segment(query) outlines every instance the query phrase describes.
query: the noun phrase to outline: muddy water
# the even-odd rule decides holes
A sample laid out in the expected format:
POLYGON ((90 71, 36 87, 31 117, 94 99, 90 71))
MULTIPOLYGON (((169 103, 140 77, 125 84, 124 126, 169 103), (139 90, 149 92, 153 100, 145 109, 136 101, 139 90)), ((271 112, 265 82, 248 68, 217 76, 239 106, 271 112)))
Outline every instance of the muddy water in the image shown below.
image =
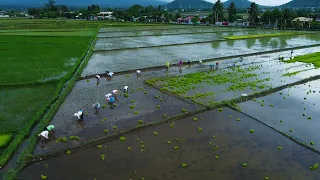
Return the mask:
POLYGON ((121 71, 163 65, 165 65, 166 60, 172 63, 177 63, 179 59, 190 60, 196 60, 230 56, 273 50, 316 44, 320 43, 320 36, 316 35, 303 35, 294 37, 288 36, 255 40, 257 39, 230 41, 186 45, 178 45, 174 46, 150 48, 134 50, 129 50, 109 52, 99 53, 94 53, 86 68, 82 74, 83 76, 93 74, 99 72, 103 72, 102 68, 109 67, 107 68, 114 72, 121 71), (267 43, 263 42, 269 40, 267 43), (274 42, 280 42, 278 44, 274 42))
POLYGON ((292 87, 259 99, 255 102, 251 101, 239 104, 243 112, 252 116, 283 132, 285 132, 310 145, 310 142, 313 141, 314 143, 313 147, 320 149, 320 142, 318 136, 318 132, 320 127, 319 114, 320 91, 319 80, 292 87), (264 106, 261 106, 263 99, 264 101, 264 106), (274 107, 270 107, 271 103, 274 107), (311 117, 310 121, 307 117, 311 117), (311 93, 306 94, 311 90, 311 93), (289 130, 292 129, 292 132, 289 130))
POLYGON ((309 151, 250 118, 224 107, 222 112, 218 114, 214 111, 198 115, 198 122, 193 121, 193 117, 188 118, 175 122, 173 128, 169 128, 169 124, 164 124, 135 133, 127 134, 125 142, 118 140, 102 145, 102 150, 95 147, 76 153, 55 158, 30 165, 23 170, 19 179, 39 179, 40 175, 45 175, 50 179, 68 180, 73 179, 94 179, 98 180, 105 179, 131 179, 136 180, 145 179, 162 180, 166 179, 189 180, 200 179, 205 180, 218 179, 257 180, 266 178, 280 180, 315 180, 319 179, 317 171, 310 171, 309 167, 320 161, 319 155, 309 151), (188 166, 184 168, 180 167, 184 162, 188 166), (198 127, 202 127, 202 131, 198 133, 198 127), (142 153, 142 145, 140 141, 143 141, 144 149, 142 153), (105 159, 101 161, 101 155, 105 155, 105 159), (242 167, 242 163, 247 163, 247 167, 242 167), (171 141, 173 143, 168 146, 167 141, 171 141), (254 130, 253 134, 249 133, 250 129, 254 130), (152 134, 157 130, 158 136, 152 134), (178 146, 178 150, 174 150, 174 146, 178 146), (282 150, 278 150, 278 146, 282 146, 282 150), (235 120, 240 117, 240 121, 235 120), (217 150, 212 149, 217 146, 217 150), (130 152, 127 147, 131 147, 130 152), (231 114, 232 119, 228 118, 231 114))
POLYGON ((239 32, 219 32, 215 33, 195 34, 184 34, 174 35, 158 36, 136 37, 102 38, 98 39, 96 45, 95 50, 107 50, 124 49, 128 48, 149 47, 163 45, 165 45, 191 43, 205 42, 219 40, 223 40, 222 36, 236 36, 243 35, 264 34, 268 34, 272 31, 241 31, 239 32))
POLYGON ((69 141, 65 143, 56 143, 53 138, 44 148, 39 144, 34 153, 42 153, 69 146, 75 145, 90 140, 95 137, 100 137, 105 135, 104 132, 105 129, 109 130, 109 134, 131 128, 138 125, 138 120, 143 120, 144 123, 159 121, 164 120, 163 115, 166 114, 168 118, 182 113, 182 108, 189 110, 195 110, 198 106, 191 104, 162 93, 154 89, 144 85, 143 81, 132 75, 128 77, 124 76, 117 76, 111 81, 106 81, 106 79, 101 79, 101 83, 97 87, 95 79, 90 79, 90 83, 85 80, 77 82, 74 88, 66 99, 64 104, 61 106, 51 123, 55 125, 56 133, 55 131, 56 138, 62 137, 77 136, 81 137, 79 141, 69 141), (118 106, 111 110, 110 107, 105 99, 105 95, 115 89, 119 90, 118 102, 114 103, 118 106), (78 122, 76 117, 72 116, 81 108, 85 111, 84 122, 78 122), (106 105, 108 106, 105 108, 101 108, 99 113, 95 113, 92 105, 96 102, 100 102, 101 106, 106 105), (124 98, 122 91, 124 86, 129 86, 129 98, 124 98), (130 108, 131 104, 136 106, 134 108, 130 108), (118 129, 112 129, 115 124, 118 129), (143 90, 138 90, 138 88, 142 88, 143 90), (156 105, 160 105, 159 109, 156 105), (138 111, 138 115, 134 113, 138 111), (135 92, 131 93, 132 89, 135 92), (135 102, 131 103, 133 99, 135 102), (154 96, 160 96, 158 98, 154 96))
POLYGON ((158 36, 176 34, 186 34, 193 33, 191 34, 198 33, 208 33, 221 32, 225 32, 227 31, 231 33, 242 32, 244 31, 249 32, 249 31, 265 33, 267 32, 271 32, 275 33, 281 31, 273 30, 262 30, 250 29, 222 28, 215 27, 213 28, 191 28, 177 29, 157 30, 152 30, 144 31, 146 30, 141 31, 115 32, 100 32, 97 37, 116 37, 135 36, 158 36))

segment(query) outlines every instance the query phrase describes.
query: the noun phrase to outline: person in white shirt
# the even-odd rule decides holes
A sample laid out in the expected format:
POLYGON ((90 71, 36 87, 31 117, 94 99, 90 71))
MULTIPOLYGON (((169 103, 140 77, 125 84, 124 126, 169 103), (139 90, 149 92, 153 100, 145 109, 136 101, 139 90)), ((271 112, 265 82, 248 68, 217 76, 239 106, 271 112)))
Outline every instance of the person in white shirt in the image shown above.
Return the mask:
POLYGON ((39 134, 37 135, 41 138, 41 142, 44 144, 49 138, 49 132, 50 131, 47 130, 43 131, 39 134))
POLYGON ((128 86, 124 86, 124 90, 123 88, 124 92, 128 92, 128 86))
POLYGON ((202 60, 199 60, 199 66, 202 66, 203 63, 202 60))
POLYGON ((116 99, 117 99, 118 90, 113 90, 112 92, 112 96, 116 99))
POLYGON ((137 70, 136 73, 136 74, 138 78, 141 74, 141 70, 137 70))
POLYGON ((92 105, 95 109, 96 112, 99 112, 100 107, 100 103, 98 102, 96 102, 96 103, 92 105))
POLYGON ((83 120, 83 112, 84 111, 80 110, 78 112, 73 115, 79 118, 77 119, 79 120, 83 120))
POLYGON ((100 76, 98 75, 96 75, 97 83, 98 85, 100 82, 100 76))

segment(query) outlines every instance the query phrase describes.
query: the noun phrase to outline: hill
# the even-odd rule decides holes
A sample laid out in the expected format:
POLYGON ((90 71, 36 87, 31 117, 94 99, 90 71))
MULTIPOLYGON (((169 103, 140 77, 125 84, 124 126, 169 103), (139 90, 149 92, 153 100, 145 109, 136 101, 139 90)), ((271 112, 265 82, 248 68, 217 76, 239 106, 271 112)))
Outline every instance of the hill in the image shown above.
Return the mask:
POLYGON ((207 8, 212 8, 213 4, 209 2, 202 0, 175 0, 167 4, 167 8, 170 9, 180 9, 178 8, 187 9, 194 8, 198 9, 207 8))
MULTIPOLYGON (((112 0, 112 2, 109 0, 66 0, 56 0, 56 4, 66 5, 72 7, 87 7, 88 5, 95 4, 100 6, 101 7, 128 7, 137 4, 144 6, 151 5, 156 6, 166 4, 160 0, 112 0)), ((0 0, 0 8, 3 7, 23 7, 27 8, 32 7, 40 7, 44 5, 44 4, 48 2, 48 0, 0 0)))
POLYGON ((281 6, 281 7, 296 8, 312 7, 318 7, 319 9, 320 5, 320 0, 293 0, 289 2, 281 6))
POLYGON ((233 2, 234 2, 237 8, 246 8, 250 7, 251 2, 247 0, 229 0, 223 3, 224 7, 229 7, 229 5, 233 2))

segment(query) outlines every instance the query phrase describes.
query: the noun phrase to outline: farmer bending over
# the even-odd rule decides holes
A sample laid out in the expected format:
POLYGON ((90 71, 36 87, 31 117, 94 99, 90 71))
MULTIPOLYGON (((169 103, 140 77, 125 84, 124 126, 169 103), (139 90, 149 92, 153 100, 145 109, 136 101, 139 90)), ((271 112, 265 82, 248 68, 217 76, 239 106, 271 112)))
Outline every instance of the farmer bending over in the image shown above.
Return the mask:
POLYGON ((92 105, 95 109, 95 112, 99 112, 100 107, 100 103, 98 102, 96 102, 96 103, 92 105))
POLYGON ((141 70, 137 70, 136 73, 136 74, 138 78, 141 74, 141 70))
POLYGON ((97 83, 98 85, 100 82, 100 76, 98 75, 96 75, 97 83))
POLYGON ((128 92, 128 86, 124 86, 124 87, 123 91, 126 92, 128 92))
POLYGON ((167 72, 169 69, 170 63, 168 62, 166 62, 166 66, 167 72))
POLYGON ((55 126, 54 125, 50 125, 45 128, 44 129, 45 132, 46 130, 50 132, 52 134, 54 134, 54 130, 55 126))
POLYGON ((83 110, 80 109, 77 113, 74 114, 74 116, 78 117, 78 120, 83 120, 83 110))
POLYGON ((43 131, 39 134, 38 135, 41 139, 42 144, 44 144, 48 139, 49 141, 49 131, 45 130, 46 131, 43 131))

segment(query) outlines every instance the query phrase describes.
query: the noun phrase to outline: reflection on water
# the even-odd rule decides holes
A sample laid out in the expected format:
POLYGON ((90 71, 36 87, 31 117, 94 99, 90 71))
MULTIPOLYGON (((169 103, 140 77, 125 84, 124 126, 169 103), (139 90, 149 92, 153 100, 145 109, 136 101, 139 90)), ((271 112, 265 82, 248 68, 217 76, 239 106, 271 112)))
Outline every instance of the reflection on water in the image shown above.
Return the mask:
POLYGON ((216 49, 220 47, 220 43, 222 42, 218 41, 216 42, 212 42, 211 45, 213 49, 216 49))
POLYGON ((269 45, 273 48, 277 48, 279 44, 279 39, 277 38, 278 39, 273 38, 270 42, 270 44, 269 45))
POLYGON ((267 47, 268 46, 270 41, 272 38, 270 37, 266 38, 259 38, 258 40, 261 46, 263 47, 267 47))
POLYGON ((248 49, 249 49, 255 45, 256 41, 256 39, 247 39, 246 41, 246 45, 248 49))
POLYGON ((229 47, 233 47, 235 43, 235 41, 233 40, 227 40, 227 44, 229 47))

